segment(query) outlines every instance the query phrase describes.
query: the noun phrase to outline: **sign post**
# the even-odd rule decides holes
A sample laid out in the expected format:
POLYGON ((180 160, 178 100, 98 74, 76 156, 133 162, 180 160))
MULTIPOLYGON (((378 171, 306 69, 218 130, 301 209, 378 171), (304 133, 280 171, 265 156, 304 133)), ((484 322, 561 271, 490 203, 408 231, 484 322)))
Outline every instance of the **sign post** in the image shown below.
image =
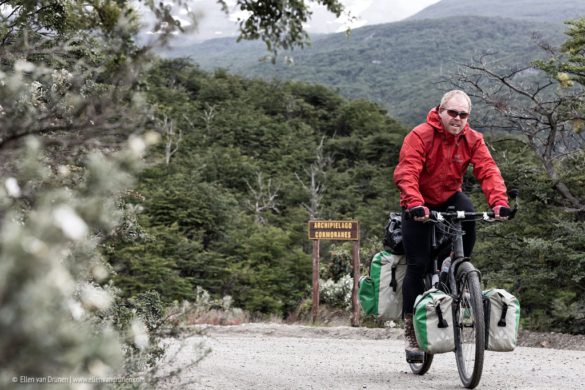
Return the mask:
POLYGON ((353 276, 354 280, 352 292, 352 305, 353 313, 351 321, 352 326, 359 326, 359 304, 357 296, 360 276, 359 243, 359 225, 358 221, 352 220, 347 221, 331 220, 313 220, 308 222, 309 239, 313 241, 312 260, 313 270, 312 308, 311 312, 312 322, 315 323, 317 317, 319 305, 319 244, 321 239, 334 240, 347 240, 354 241, 352 253, 353 276))
POLYGON ((313 283, 312 288, 312 306, 311 315, 312 321, 314 324, 317 317, 319 305, 319 281, 320 257, 319 251, 320 247, 319 244, 319 240, 313 240, 312 257, 312 279, 313 283))

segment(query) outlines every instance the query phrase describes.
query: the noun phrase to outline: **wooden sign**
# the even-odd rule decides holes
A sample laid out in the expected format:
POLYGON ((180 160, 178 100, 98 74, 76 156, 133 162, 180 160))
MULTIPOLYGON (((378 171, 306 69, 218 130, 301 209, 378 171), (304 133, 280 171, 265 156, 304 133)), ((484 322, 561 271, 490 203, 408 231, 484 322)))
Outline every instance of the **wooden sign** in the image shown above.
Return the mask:
POLYGON ((320 240, 348 240, 353 241, 352 259, 353 269, 353 277, 352 302, 353 314, 351 320, 352 326, 359 326, 359 316, 358 285, 360 277, 360 266, 359 253, 360 249, 359 236, 359 225, 358 221, 352 220, 347 221, 335 220, 312 220, 308 222, 309 232, 309 239, 313 241, 313 250, 312 254, 313 272, 312 307, 311 314, 313 323, 316 323, 319 306, 319 269, 320 271, 319 246, 320 240))
POLYGON ((339 220, 314 220, 308 222, 309 230, 309 239, 314 240, 346 240, 355 241, 359 240, 359 225, 358 221, 352 220, 341 221, 339 220))

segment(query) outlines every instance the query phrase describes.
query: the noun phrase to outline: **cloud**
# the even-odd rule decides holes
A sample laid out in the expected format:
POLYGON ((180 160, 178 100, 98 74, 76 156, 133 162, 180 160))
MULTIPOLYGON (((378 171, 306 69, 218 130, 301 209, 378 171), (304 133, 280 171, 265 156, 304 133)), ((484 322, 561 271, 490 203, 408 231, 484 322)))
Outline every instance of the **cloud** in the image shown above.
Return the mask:
MULTIPOLYGON (((345 13, 339 18, 327 11, 325 6, 312 3, 311 8, 312 16, 305 27, 310 34, 323 34, 344 31, 349 27, 353 29, 372 24, 388 23, 401 20, 416 13, 426 7, 435 3, 440 0, 341 0, 345 7, 345 13)), ((236 0, 226 0, 229 12, 227 16, 215 0, 192 0, 189 4, 190 10, 201 15, 198 20, 196 32, 183 36, 173 44, 178 46, 190 44, 218 37, 224 37, 237 36, 238 30, 237 20, 246 18, 246 13, 236 7, 236 0)), ((150 26, 153 26, 152 15, 143 14, 150 26)), ((178 17, 186 15, 186 11, 177 8, 175 13, 178 17)), ((137 3, 139 8, 144 9, 143 5, 137 3)))

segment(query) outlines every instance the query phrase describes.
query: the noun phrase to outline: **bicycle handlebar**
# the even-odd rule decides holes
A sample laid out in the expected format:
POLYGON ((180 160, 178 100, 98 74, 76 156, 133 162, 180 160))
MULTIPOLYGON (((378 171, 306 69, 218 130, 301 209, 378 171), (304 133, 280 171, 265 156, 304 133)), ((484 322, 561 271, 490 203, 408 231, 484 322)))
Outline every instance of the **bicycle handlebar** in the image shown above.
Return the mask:
MULTIPOLYGON (((491 221, 495 219, 495 215, 493 211, 476 212, 460 211, 446 211, 442 212, 431 210, 430 213, 430 219, 437 222, 441 222, 447 219, 456 219, 461 220, 478 219, 478 217, 486 221, 491 221)), ((510 210, 510 214, 508 216, 509 220, 513 219, 517 211, 517 207, 510 210)), ((406 210, 406 215, 410 216, 410 213, 406 210)))
POLYGON ((439 222, 445 221, 445 218, 452 219, 457 219, 461 220, 470 219, 474 219, 480 217, 484 220, 492 220, 496 217, 493 211, 485 212, 478 212, 456 211, 450 211, 442 212, 431 210, 430 213, 430 219, 439 222))
MULTIPOLYGON (((495 215, 493 211, 479 212, 473 212, 450 210, 442 212, 431 210, 430 213, 430 219, 439 222, 444 221, 446 217, 447 219, 467 220, 476 219, 479 217, 486 221, 490 221, 495 219, 495 215)), ((515 202, 514 207, 508 211, 510 211, 508 215, 500 215, 503 217, 508 217, 508 220, 512 220, 518 210, 518 202, 519 190, 515 188, 510 190, 508 194, 515 202)), ((408 210, 404 210, 405 215, 409 218, 413 218, 408 210)))

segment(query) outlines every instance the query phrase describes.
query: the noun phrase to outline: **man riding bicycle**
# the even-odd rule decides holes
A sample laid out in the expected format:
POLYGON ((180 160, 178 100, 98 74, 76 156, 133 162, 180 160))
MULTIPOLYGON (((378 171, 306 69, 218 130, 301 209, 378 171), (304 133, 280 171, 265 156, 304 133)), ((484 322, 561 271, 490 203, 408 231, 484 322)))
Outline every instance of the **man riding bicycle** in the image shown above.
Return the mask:
MULTIPOLYGON (((412 363, 424 361, 424 352, 419 349, 413 326, 413 307, 416 297, 424 292, 423 276, 431 256, 431 246, 432 224, 427 223, 430 214, 429 210, 445 211, 449 206, 454 206, 456 210, 475 211, 470 199, 462 191, 463 178, 468 166, 472 165, 474 175, 480 183, 489 206, 493 209, 496 220, 506 220, 510 212, 504 180, 484 141, 482 134, 470 128, 467 121, 471 111, 471 100, 465 92, 454 89, 443 96, 439 105, 429 112, 426 122, 416 127, 405 137, 401 150, 398 164, 394 172, 394 181, 400 192, 400 202, 403 210, 408 211, 408 215, 403 215, 402 226, 402 238, 407 260, 407 270, 403 285, 403 312, 405 323, 406 360, 412 363)), ((464 231, 463 242, 465 258, 471 255, 476 240, 475 223, 470 221, 463 224, 464 231)))

